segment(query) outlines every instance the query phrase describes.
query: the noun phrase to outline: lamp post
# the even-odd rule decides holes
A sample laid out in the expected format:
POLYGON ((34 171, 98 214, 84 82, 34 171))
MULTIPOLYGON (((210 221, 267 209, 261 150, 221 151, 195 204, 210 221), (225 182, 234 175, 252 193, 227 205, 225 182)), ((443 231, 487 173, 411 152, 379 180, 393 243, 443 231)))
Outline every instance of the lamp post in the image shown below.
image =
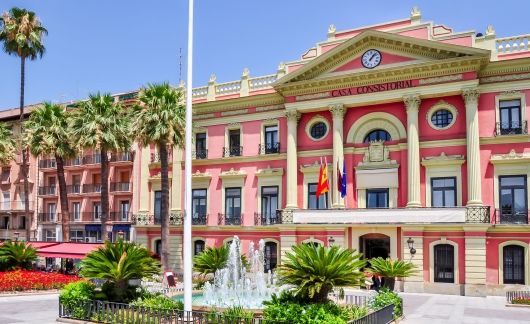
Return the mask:
POLYGON ((19 237, 20 233, 20 232, 17 231, 13 233, 15 241, 16 242, 18 242, 19 237))
POLYGON ((334 240, 333 236, 330 236, 328 239, 328 245, 329 247, 333 246, 334 242, 335 244, 335 238, 334 240))
POLYGON ((416 249, 414 247, 414 241, 413 239, 409 237, 407 241, 408 246, 411 256, 414 256, 416 252, 416 249))

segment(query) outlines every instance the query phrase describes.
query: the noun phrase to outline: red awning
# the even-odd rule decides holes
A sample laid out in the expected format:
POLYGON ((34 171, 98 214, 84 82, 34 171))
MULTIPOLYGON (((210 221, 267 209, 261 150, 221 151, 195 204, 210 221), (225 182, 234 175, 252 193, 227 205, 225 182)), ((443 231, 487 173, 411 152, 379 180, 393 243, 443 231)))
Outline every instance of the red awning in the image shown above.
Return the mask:
POLYGON ((57 242, 44 242, 28 241, 30 242, 26 242, 33 247, 38 250, 42 248, 57 245, 61 243, 57 242))
POLYGON ((54 245, 41 248, 38 249, 37 254, 42 257, 65 258, 82 259, 89 253, 101 246, 103 244, 79 243, 74 243, 62 242, 54 245))

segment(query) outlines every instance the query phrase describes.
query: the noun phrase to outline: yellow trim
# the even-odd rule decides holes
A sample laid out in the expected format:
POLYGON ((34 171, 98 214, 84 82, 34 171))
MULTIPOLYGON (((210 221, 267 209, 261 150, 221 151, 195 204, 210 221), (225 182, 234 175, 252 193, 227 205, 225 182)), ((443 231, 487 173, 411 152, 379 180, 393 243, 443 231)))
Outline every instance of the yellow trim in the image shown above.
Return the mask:
POLYGON ((306 123, 305 131, 308 138, 315 142, 317 142, 323 140, 329 135, 330 131, 330 127, 329 123, 327 119, 320 115, 315 115, 317 116, 312 117, 310 121, 306 123), (326 126, 326 131, 325 133, 321 138, 317 139, 311 136, 311 129, 317 122, 323 122, 326 126))
POLYGON ((193 103, 193 109, 194 115, 198 115, 208 113, 235 110, 242 108, 261 106, 280 104, 284 104, 284 98, 277 93, 271 93, 269 94, 255 95, 251 96, 228 99, 198 103, 193 103))
POLYGON ((450 128, 455 124, 458 114, 458 110, 452 105, 443 100, 440 100, 435 104, 431 107, 429 109, 426 114, 426 118, 429 125, 432 129, 439 131, 446 130, 450 128), (445 110, 443 109, 450 111, 453 117, 451 123, 445 127, 439 127, 435 126, 432 122, 432 115, 438 111, 441 110, 445 110))
POLYGON ((454 250, 454 269, 453 267, 454 279, 453 284, 459 284, 459 253, 458 244, 455 242, 444 238, 441 240, 434 241, 429 244, 429 278, 431 283, 434 283, 434 248, 436 245, 447 244, 453 246, 454 250))
POLYGON ((530 251, 528 243, 516 240, 511 240, 500 243, 498 247, 499 260, 498 265, 499 276, 498 280, 499 284, 504 284, 504 276, 503 269, 504 263, 503 248, 506 246, 513 245, 520 246, 524 248, 524 262, 525 276, 524 281, 526 286, 529 282, 529 274, 530 270, 529 263, 529 255, 530 251))
POLYGON ((404 126, 398 118, 391 114, 384 112, 373 112, 362 116, 353 123, 348 132, 346 139, 346 143, 363 143, 365 136, 371 131, 377 129, 382 129, 387 131, 391 136, 392 140, 398 140, 406 138, 406 131, 404 126))

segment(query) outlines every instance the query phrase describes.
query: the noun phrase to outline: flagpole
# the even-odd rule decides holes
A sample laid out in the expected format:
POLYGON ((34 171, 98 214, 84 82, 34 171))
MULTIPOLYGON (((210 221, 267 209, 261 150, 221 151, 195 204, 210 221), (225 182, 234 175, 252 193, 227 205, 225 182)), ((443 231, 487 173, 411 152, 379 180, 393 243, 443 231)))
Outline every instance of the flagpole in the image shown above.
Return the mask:
POLYGON ((192 225, 191 218, 192 214, 191 207, 191 174, 192 162, 191 158, 192 140, 192 69, 193 47, 193 14, 194 0, 188 0, 188 46, 187 69, 186 96, 185 151, 185 204, 184 213, 183 236, 183 259, 184 274, 183 278, 184 290, 184 311, 192 311, 192 249, 191 245, 192 237, 192 225))

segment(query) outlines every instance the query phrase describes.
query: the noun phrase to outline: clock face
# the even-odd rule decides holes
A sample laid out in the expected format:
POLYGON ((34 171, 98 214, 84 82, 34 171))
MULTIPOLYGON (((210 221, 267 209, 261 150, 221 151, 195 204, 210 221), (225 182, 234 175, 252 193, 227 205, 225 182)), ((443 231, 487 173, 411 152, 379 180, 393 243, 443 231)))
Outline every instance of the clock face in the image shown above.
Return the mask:
POLYGON ((372 69, 379 65, 381 63, 382 57, 381 53, 377 50, 373 49, 370 49, 363 54, 362 57, 361 62, 362 60, 362 65, 366 68, 372 69))

